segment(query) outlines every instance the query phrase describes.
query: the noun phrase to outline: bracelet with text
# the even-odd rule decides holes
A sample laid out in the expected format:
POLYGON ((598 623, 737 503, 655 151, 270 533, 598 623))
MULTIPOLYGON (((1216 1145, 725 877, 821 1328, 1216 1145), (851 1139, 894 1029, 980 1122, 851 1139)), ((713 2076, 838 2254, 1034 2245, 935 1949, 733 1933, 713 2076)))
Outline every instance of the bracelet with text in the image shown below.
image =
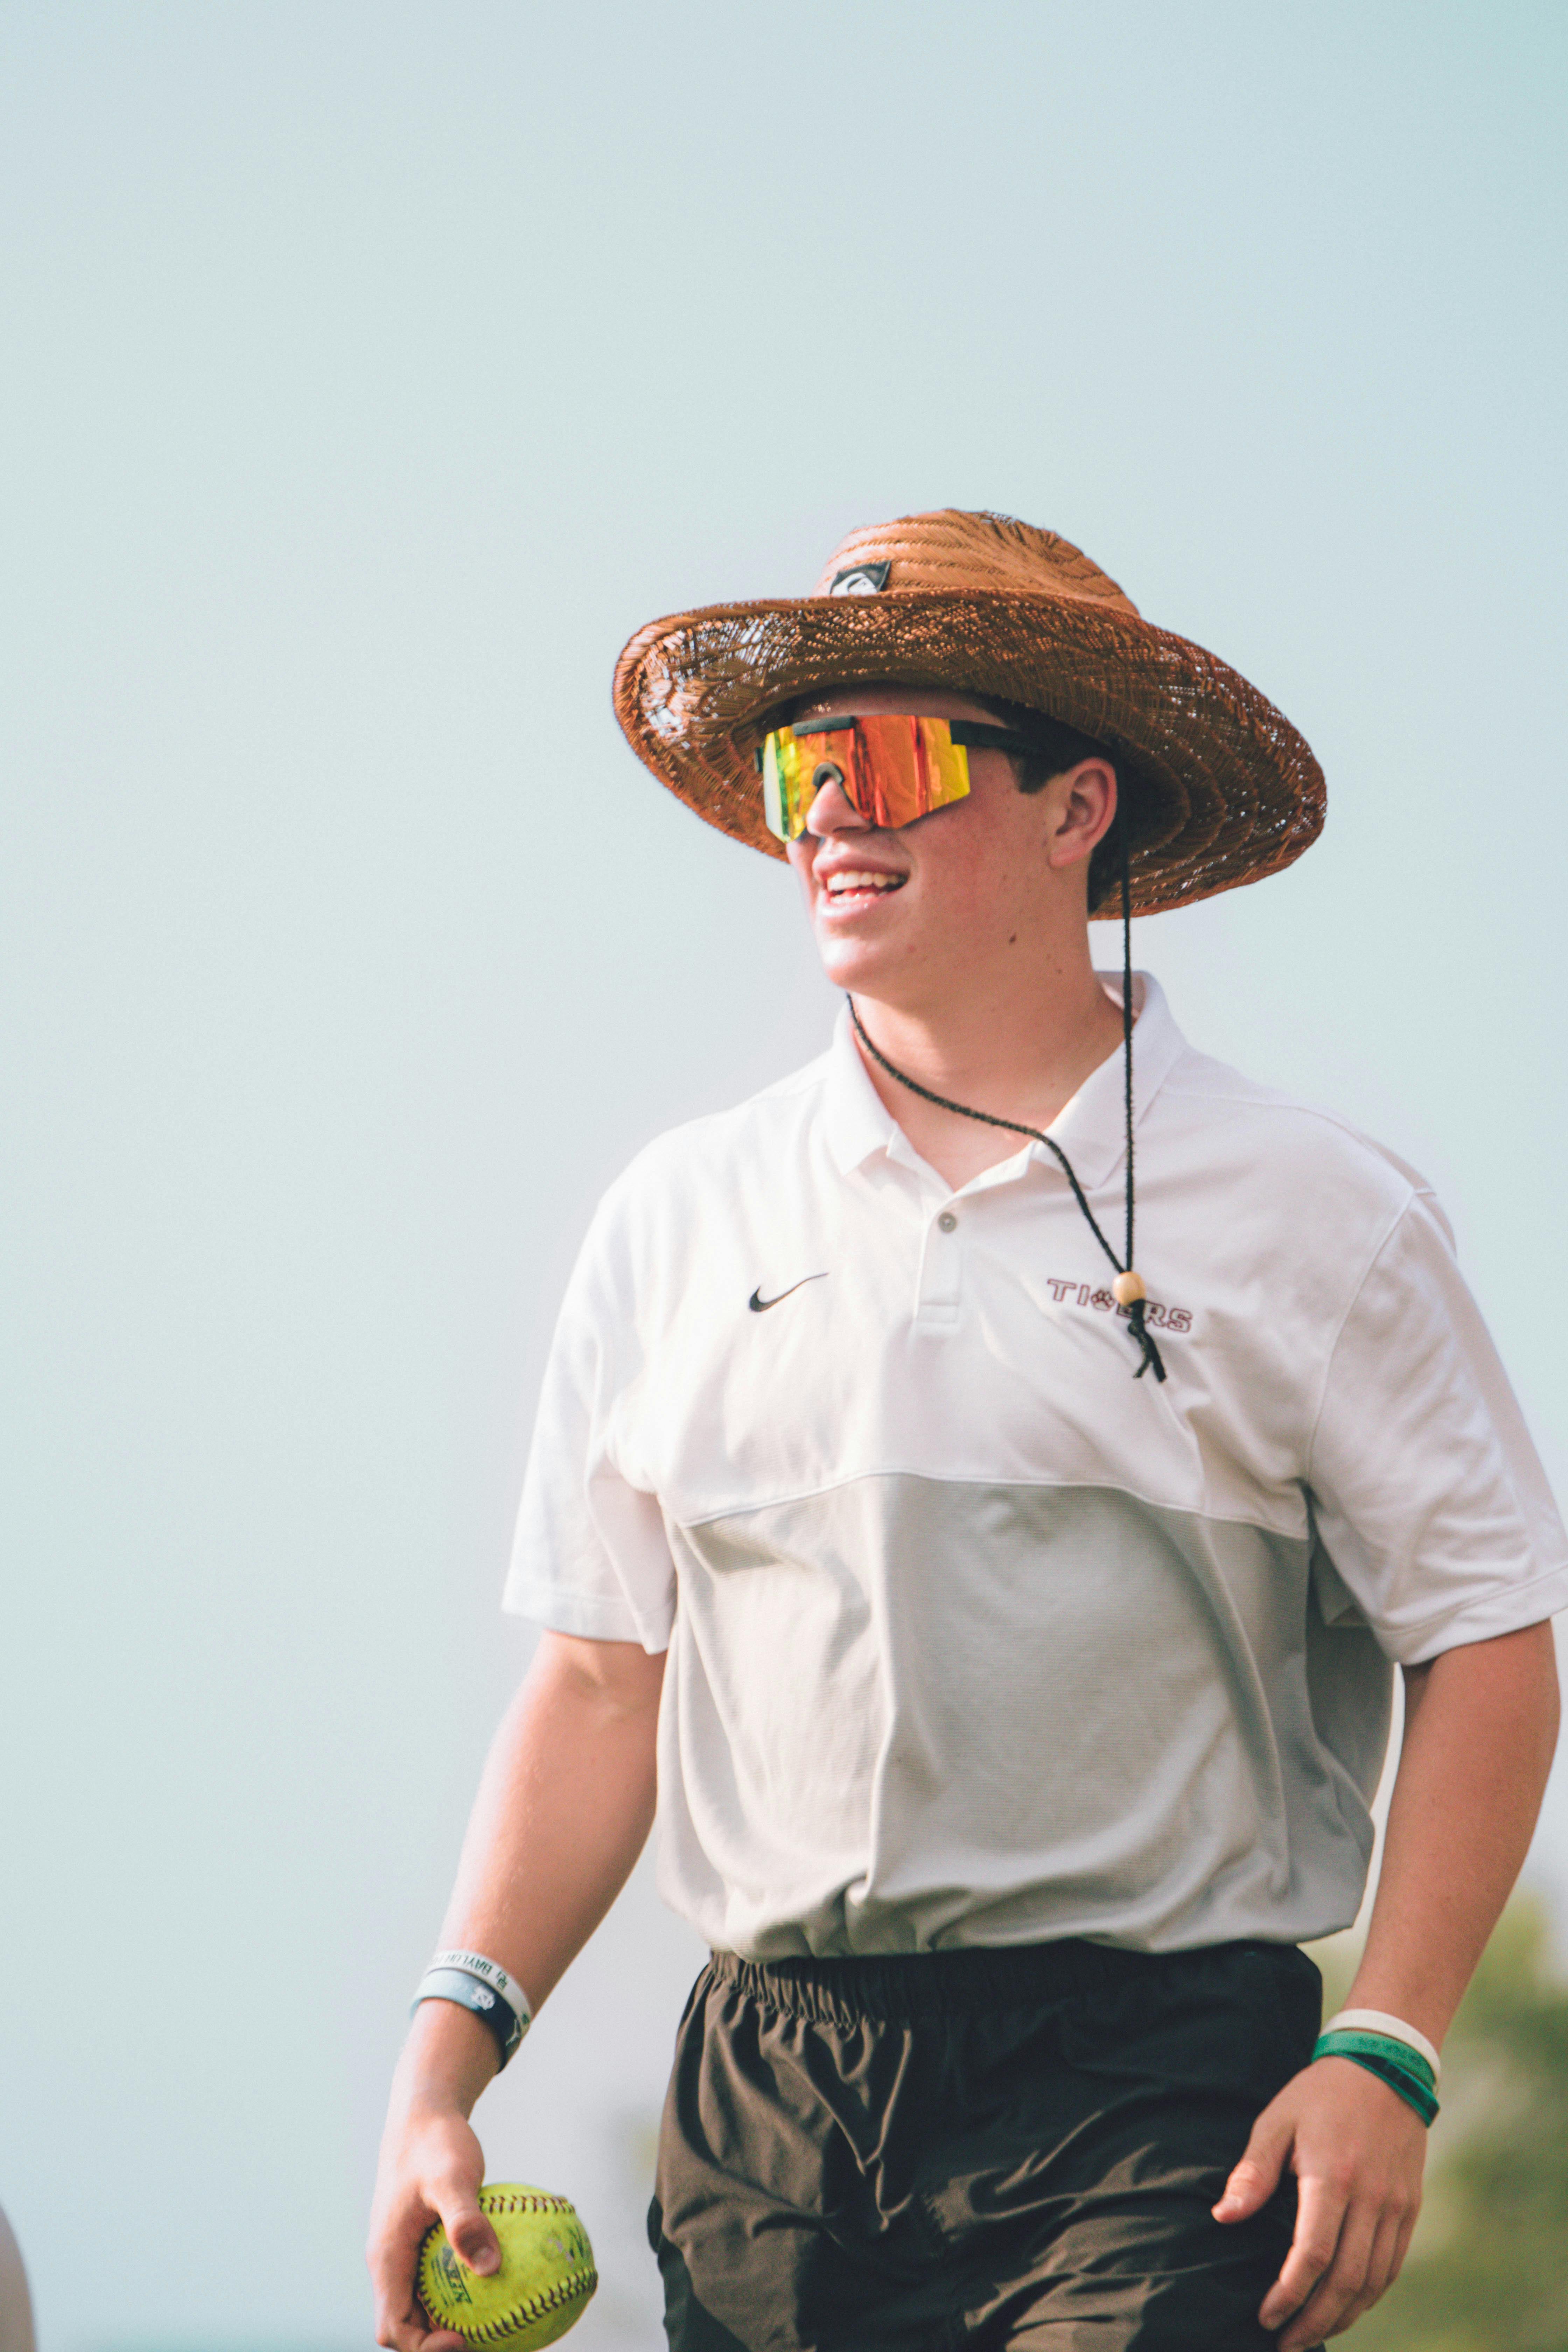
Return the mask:
POLYGON ((1441 2063, 1437 2049, 1425 2035, 1404 2021, 1388 2013, 1364 2008, 1347 2008, 1337 2012, 1327 2020, 1321 2030, 1326 2034, 1343 2029, 1363 2029, 1383 2033, 1408 2045, 1425 2058, 1431 2069, 1434 2087, 1441 2083, 1441 2063))
POLYGON ((514 2011, 494 1990, 464 1969, 432 1967, 421 1979, 410 2009, 411 2015, 425 2000, 443 2000, 466 2008, 488 2027, 496 2042, 499 2057, 499 2071, 503 2070, 521 2042, 524 2029, 514 2011))
POLYGON ((1439 2111, 1434 2070, 1428 2061, 1409 2043, 1384 2033, 1361 2029, 1329 2030, 1321 2035, 1312 2052, 1312 2061, 1331 2056, 1347 2059, 1378 2076, 1411 2106, 1428 2128, 1439 2111))
POLYGON ((502 1998, 517 2019, 521 2032, 526 2033, 532 2021, 531 2005, 516 1978, 493 1960, 477 1951, 454 1949, 438 1951, 428 1964, 431 1969, 458 1969, 489 1987, 502 1998))

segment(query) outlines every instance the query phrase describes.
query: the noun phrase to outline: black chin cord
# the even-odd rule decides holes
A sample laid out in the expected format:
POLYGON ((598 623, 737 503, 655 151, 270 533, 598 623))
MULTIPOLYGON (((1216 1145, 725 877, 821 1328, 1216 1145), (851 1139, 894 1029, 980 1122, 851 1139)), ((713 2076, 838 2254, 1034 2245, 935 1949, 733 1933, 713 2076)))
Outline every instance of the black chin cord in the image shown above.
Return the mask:
POLYGON ((1146 1327, 1146 1289, 1135 1269, 1134 1244, 1135 1199, 1134 1154, 1133 1034, 1134 1024, 1131 928, 1130 842, 1127 825, 1119 799, 1117 823, 1122 909, 1122 1006, 1125 1136, 1125 1265, 1113 1286, 1120 1301, 1127 1306, 1131 1331, 1142 1352, 1136 1379, 1152 1368, 1159 1383, 1167 1378, 1158 1349, 1146 1327))
POLYGON ((1062 1169, 1080 1212, 1116 1273, 1111 1293, 1128 1316, 1130 1333, 1142 1351, 1136 1380, 1152 1369, 1158 1383, 1167 1377, 1157 1345, 1145 1325, 1146 1289, 1133 1265, 1134 1212, 1132 1045, 1133 1019, 1131 977, 1130 856, 1126 827, 1118 811, 1122 908, 1123 959, 1122 992, 1125 1132, 1125 1262, 1118 1258, 1093 1213, 1078 1178, 1064 1150, 1047 1135, 1028 1126, 963 1106, 922 1086, 891 1063, 868 1035, 852 996, 846 997, 857 1035, 870 1057, 899 1084, 926 1101, 951 1113, 1029 1138, 1049 1150, 1062 1169))

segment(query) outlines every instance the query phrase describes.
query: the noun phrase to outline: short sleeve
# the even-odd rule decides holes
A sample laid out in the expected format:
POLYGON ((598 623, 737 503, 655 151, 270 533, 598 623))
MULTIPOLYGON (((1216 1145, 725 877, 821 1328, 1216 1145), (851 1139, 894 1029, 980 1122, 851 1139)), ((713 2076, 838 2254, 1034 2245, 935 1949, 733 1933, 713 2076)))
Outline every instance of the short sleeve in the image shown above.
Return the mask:
POLYGON ((1363 1279, 1332 1349, 1311 1449, 1309 1475, 1319 1539, 1336 1572, 1326 1582, 1348 1614, 1347 1595, 1390 1657, 1406 1664, 1540 1622, 1568 1604, 1568 1536, 1489 1332, 1458 1270, 1446 1224, 1429 1194, 1418 1193, 1404 1212, 1363 1279))
POLYGON ((625 1393, 640 1370, 629 1274, 607 1204, 595 1222, 569 1285, 549 1356, 526 1473, 502 1606, 551 1630, 595 1639, 639 1642, 650 1654, 668 1647, 675 1610, 675 1572, 658 1497, 628 1482, 616 1463, 616 1431, 625 1393))

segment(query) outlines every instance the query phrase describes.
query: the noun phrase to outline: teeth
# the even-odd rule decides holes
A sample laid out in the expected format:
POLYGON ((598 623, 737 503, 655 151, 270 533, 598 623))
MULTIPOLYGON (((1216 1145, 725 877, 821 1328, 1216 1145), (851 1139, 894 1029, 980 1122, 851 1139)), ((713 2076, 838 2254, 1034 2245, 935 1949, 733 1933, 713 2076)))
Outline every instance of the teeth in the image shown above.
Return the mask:
POLYGON ((904 877, 877 871, 840 871, 829 876, 826 885, 828 895, 836 895, 852 890, 864 889, 885 892, 900 887, 904 877))

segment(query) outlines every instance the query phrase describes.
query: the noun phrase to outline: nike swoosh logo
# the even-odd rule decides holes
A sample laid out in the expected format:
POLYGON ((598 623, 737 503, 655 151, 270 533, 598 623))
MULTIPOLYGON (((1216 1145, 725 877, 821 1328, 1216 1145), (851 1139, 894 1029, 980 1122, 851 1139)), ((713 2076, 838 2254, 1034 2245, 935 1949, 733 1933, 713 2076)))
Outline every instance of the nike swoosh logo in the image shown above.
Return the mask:
POLYGON ((827 1277, 826 1270, 802 1278, 784 1291, 769 1299, 763 1299, 761 1294, 760 1286, 753 1291, 748 1302, 749 1309, 754 1313, 763 1313, 808 1283, 827 1277))

